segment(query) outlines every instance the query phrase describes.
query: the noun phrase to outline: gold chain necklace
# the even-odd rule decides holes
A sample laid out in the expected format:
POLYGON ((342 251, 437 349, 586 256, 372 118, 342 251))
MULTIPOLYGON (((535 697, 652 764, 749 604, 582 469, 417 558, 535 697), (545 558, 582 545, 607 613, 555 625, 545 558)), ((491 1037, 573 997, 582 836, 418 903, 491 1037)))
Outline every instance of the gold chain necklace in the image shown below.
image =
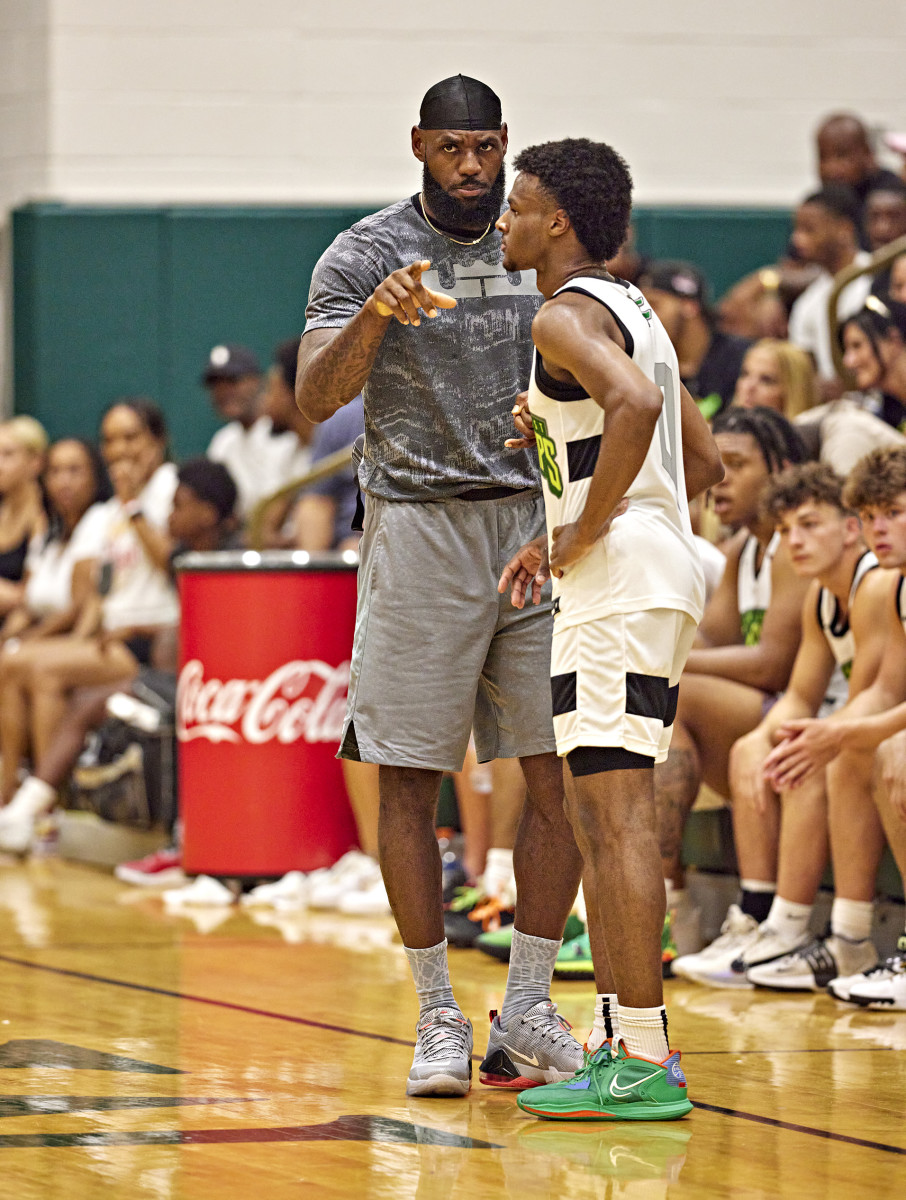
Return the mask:
POLYGON ((423 192, 419 194, 423 217, 431 229, 439 235, 461 246, 471 246, 475 245, 485 238, 490 231, 494 223, 493 217, 482 233, 474 239, 469 241, 464 241, 436 227, 433 223, 428 215, 424 194, 423 192))

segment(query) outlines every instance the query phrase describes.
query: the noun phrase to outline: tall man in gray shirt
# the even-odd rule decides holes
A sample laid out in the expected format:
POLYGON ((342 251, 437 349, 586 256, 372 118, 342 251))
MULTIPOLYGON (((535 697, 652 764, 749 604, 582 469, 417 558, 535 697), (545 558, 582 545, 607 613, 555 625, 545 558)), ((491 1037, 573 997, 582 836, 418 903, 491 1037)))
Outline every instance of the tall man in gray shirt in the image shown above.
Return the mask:
POLYGON ((473 726, 479 758, 519 757, 529 793, 514 849, 518 903, 506 996, 480 1070, 482 1083, 517 1088, 568 1078, 582 1065, 582 1051, 548 997, 553 966, 582 866, 563 808, 562 772, 555 755, 548 677, 551 630, 550 603, 519 610, 495 589, 504 565, 545 523, 537 467, 523 448, 506 448, 513 402, 530 375, 530 323, 541 301, 531 273, 505 272, 495 222, 502 206, 507 135, 497 96, 484 83, 459 75, 438 83, 426 93, 412 137, 412 152, 423 165, 423 191, 359 222, 337 238, 316 265, 300 352, 296 396, 304 415, 319 422, 363 392, 366 434, 359 479, 365 502, 357 623, 342 758, 380 763, 380 861, 391 905, 409 959, 420 1002, 416 1051, 406 1088, 410 1095, 465 1095, 470 1088, 472 1029, 452 995, 443 930, 441 864, 433 825, 441 772, 460 769, 473 726))

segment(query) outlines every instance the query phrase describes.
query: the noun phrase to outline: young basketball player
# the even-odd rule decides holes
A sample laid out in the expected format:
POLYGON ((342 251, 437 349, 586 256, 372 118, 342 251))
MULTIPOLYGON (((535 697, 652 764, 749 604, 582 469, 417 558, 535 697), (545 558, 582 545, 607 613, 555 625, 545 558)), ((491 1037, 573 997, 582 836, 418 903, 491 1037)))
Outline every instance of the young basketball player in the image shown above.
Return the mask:
POLYGON ((518 176, 499 224, 507 270, 534 270, 545 301, 532 325, 535 354, 528 400, 543 480, 548 535, 523 548, 509 563, 499 585, 519 602, 551 571, 556 579, 551 679, 557 752, 565 761, 567 808, 582 854, 597 990, 609 997, 614 1036, 574 1079, 521 1093, 517 1103, 527 1112, 560 1119, 661 1119, 681 1116, 691 1108, 677 1053, 669 1053, 661 974, 661 935, 666 903, 657 839, 652 767, 667 752, 679 678, 704 604, 704 580, 690 525, 687 499, 723 477, 719 456, 706 424, 680 381, 676 355, 665 331, 637 288, 610 276, 605 266, 625 237, 631 205, 631 179, 625 162, 606 144, 572 139, 527 149, 517 158, 518 176))

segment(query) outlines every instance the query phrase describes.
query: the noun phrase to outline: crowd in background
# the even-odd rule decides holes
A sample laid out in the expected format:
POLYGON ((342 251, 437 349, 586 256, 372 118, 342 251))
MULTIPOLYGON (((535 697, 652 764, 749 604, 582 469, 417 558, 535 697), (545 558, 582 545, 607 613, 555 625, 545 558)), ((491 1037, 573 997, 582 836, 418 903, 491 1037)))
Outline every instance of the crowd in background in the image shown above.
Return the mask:
MULTIPOLYGON (((869 273, 857 273, 879 251, 906 236, 906 181, 876 162, 868 130, 854 115, 834 115, 821 122, 816 138, 818 185, 796 208, 790 240, 775 260, 743 278, 716 304, 702 271, 692 262, 647 259, 628 241, 611 269, 640 286, 675 345, 684 383, 713 425, 728 477, 697 515, 699 530, 712 545, 709 608, 682 684, 673 749, 658 786, 667 899, 677 924, 664 945, 680 935, 680 972, 708 983, 799 953, 812 944, 806 936, 818 866, 785 860, 794 882, 784 879, 782 785, 768 786, 754 827, 773 831, 759 851, 744 812, 736 830, 744 897, 728 916, 734 958, 701 956, 694 933, 683 942, 684 877, 680 854, 683 824, 705 782, 727 801, 746 788, 740 762, 756 733, 757 753, 766 759, 780 729, 764 716, 791 686, 804 636, 803 602, 815 577, 799 573, 779 532, 803 503, 826 504, 854 522, 848 499, 868 455, 906 455, 906 250, 869 273), (787 507, 777 498, 777 478, 810 462, 821 464, 820 485, 807 473, 787 507), (841 272, 850 272, 836 299, 836 323, 828 318, 828 301, 841 272)), ((278 344, 266 374, 251 349, 233 343, 213 347, 201 378, 222 424, 204 455, 177 466, 169 459, 167 426, 159 409, 147 398, 119 397, 103 415, 96 445, 75 437, 49 444, 39 422, 22 415, 0 423, 0 621, 0 848, 24 853, 77 756, 85 733, 103 721, 108 695, 129 689, 144 670, 175 674, 178 607, 173 561, 181 552, 240 548, 254 524, 257 547, 317 551, 354 548, 355 478, 350 464, 298 492, 288 485, 352 444, 365 430, 361 398, 316 428, 301 415, 293 399, 298 339, 278 344)), ((472 762, 458 781, 467 839, 465 876, 479 887, 451 913, 450 941, 456 920, 485 933, 515 902, 510 848, 522 799, 500 766, 499 806, 507 815, 493 834, 487 812, 492 784, 472 762)), ((378 894, 377 909, 347 905, 346 912, 387 910, 375 862, 376 790, 359 829, 366 854, 345 861, 318 885, 334 904, 363 889, 378 894)), ((837 908, 835 969, 845 957, 840 946, 869 942, 874 875, 837 908)), ((823 786, 795 837, 827 840, 827 788, 823 786)), ((590 962, 586 934, 564 947, 564 963, 590 962)), ((868 950, 850 959, 860 972, 874 966, 868 950)), ((867 551, 855 531, 853 566, 867 551)), ((833 698, 846 703, 846 678, 833 698)), ((162 865, 179 866, 176 850, 162 865)))

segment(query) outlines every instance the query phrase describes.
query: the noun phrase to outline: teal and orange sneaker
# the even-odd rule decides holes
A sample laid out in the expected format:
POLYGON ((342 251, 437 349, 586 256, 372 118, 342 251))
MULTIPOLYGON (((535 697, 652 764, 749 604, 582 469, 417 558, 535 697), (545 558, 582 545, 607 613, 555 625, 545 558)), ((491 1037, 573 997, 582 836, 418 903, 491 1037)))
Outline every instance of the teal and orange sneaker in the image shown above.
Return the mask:
POLYGON ((680 1053, 676 1050, 660 1063, 628 1054, 621 1041, 612 1055, 608 1044, 586 1058, 586 1065, 570 1080, 526 1090, 517 1096, 518 1107, 529 1114, 553 1120, 665 1120, 681 1118, 693 1109, 688 1097, 686 1081, 680 1065, 680 1053))

